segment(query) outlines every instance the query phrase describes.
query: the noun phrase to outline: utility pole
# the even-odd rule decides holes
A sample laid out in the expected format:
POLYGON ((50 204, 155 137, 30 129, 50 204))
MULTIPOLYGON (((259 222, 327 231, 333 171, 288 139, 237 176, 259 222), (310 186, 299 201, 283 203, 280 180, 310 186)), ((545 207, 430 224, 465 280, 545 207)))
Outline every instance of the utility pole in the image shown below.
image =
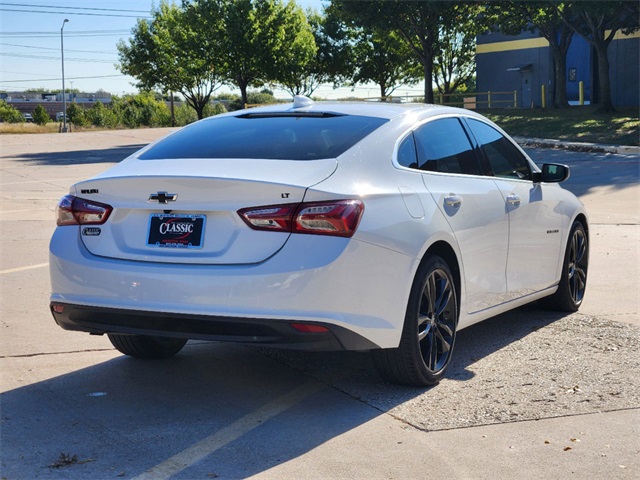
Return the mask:
POLYGON ((64 58, 63 35, 63 31, 65 24, 70 21, 68 19, 64 19, 61 29, 61 49, 62 71, 62 86, 63 108, 63 125, 62 132, 65 133, 67 132, 67 122, 66 101, 65 87, 64 68, 64 58))

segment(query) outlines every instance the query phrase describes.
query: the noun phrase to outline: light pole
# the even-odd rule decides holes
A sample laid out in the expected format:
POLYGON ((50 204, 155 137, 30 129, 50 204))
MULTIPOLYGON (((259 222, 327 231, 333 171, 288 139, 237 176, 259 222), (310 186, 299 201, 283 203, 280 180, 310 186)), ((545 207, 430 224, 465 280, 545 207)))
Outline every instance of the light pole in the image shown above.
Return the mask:
POLYGON ((61 29, 61 48, 62 70, 62 86, 63 108, 63 125, 62 132, 67 132, 67 127, 66 120, 67 122, 66 105, 65 85, 64 72, 64 59, 63 36, 63 31, 65 23, 69 22, 69 19, 64 19, 61 29))

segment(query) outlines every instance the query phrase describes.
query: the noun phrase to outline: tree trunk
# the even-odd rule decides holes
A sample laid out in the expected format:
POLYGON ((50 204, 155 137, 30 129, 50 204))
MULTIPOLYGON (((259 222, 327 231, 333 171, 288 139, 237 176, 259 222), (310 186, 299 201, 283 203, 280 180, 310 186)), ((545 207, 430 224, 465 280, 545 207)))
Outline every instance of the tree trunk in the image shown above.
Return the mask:
POLYGON ((434 104, 433 78, 433 60, 430 56, 430 58, 424 58, 423 62, 425 82, 424 89, 424 103, 434 104))
POLYGON ((174 127, 175 127, 175 113, 174 100, 174 96, 173 91, 170 91, 170 101, 171 121, 171 126, 174 127))
POLYGON ((568 108, 569 104, 567 99, 566 86, 566 49, 565 51, 560 47, 556 47, 552 49, 553 54, 555 74, 554 79, 554 93, 553 108, 560 109, 568 108))
POLYGON ((246 104, 248 103, 248 99, 247 92, 248 82, 243 78, 239 77, 237 80, 237 84, 241 92, 241 96, 242 108, 244 109, 246 104))
POLYGON ((597 113, 615 112, 616 111, 613 105, 611 95, 609 72, 608 47, 608 43, 597 42, 595 46, 596 52, 598 59, 598 69, 599 97, 597 113))
POLYGON ((194 108, 195 108, 197 114, 198 120, 200 120, 204 118, 204 110, 206 103, 197 102, 194 108))

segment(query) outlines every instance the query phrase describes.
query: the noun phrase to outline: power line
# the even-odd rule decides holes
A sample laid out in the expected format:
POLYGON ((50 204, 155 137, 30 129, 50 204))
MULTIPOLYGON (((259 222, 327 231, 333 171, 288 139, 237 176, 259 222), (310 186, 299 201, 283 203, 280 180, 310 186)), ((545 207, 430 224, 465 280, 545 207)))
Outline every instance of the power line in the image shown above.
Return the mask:
MULTIPOLYGON (((55 81, 60 81, 62 78, 48 78, 46 79, 31 79, 9 80, 5 80, 7 81, 0 80, 0 83, 34 82, 55 81)), ((100 78, 125 77, 127 75, 118 74, 120 75, 107 75, 95 76, 73 77, 65 77, 65 81, 66 80, 93 79, 100 78)))
POLYGON ((65 16, 73 15, 86 16, 109 17, 132 18, 153 18, 148 15, 131 15, 111 14, 93 13, 71 12, 40 11, 34 10, 13 9, 1 8, 0 7, 0 11, 27 13, 50 14, 67 15, 65 16))
MULTIPOLYGON (((30 35, 35 34, 55 34, 59 35, 59 31, 18 31, 16 32, 8 32, 0 33, 0 35, 17 35, 26 34, 30 35)), ((116 29, 114 30, 97 30, 77 31, 73 31, 68 33, 77 33, 81 34, 92 33, 128 33, 130 30, 122 29, 116 29)))
MULTIPOLYGON (((17 47, 26 48, 46 50, 59 51, 61 50, 58 48, 44 47, 24 45, 5 43, 0 43, 0 45, 17 47)), ((89 53, 108 54, 115 54, 115 51, 101 51, 81 50, 65 49, 65 52, 89 53)))
MULTIPOLYGON (((10 53, 0 52, 0 56, 5 56, 21 58, 28 58, 46 60, 53 60, 60 61, 60 57, 52 57, 35 55, 14 53, 10 53)), ((113 64, 115 61, 105 60, 90 59, 76 58, 65 58, 65 61, 83 62, 92 63, 106 63, 113 64)))
POLYGON ((95 11, 105 11, 122 12, 126 12, 149 13, 146 11, 139 10, 119 9, 100 8, 94 7, 62 7, 47 5, 26 4, 16 3, 11 3, 1 2, 0 6, 11 6, 28 7, 41 8, 64 9, 84 10, 95 11))
MULTIPOLYGON (((110 36, 114 36, 123 37, 121 36, 131 33, 128 31, 121 33, 111 33, 97 34, 87 33, 85 34, 65 33, 65 38, 72 37, 80 38, 85 37, 95 37, 110 36)), ((0 38, 6 36, 23 39, 24 38, 59 38, 60 34, 58 33, 54 33, 43 35, 25 35, 13 36, 9 34, 0 33, 0 38)))

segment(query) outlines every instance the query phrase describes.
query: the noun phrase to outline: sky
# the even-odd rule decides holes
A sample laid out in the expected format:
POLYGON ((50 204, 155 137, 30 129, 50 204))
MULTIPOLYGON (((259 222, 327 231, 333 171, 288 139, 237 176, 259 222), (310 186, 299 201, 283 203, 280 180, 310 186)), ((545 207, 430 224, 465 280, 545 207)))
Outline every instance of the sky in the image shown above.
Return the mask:
MULTIPOLYGON (((21 91, 31 88, 62 89, 61 32, 64 19, 68 19, 63 28, 65 87, 87 92, 94 92, 100 89, 119 95, 136 92, 135 79, 121 74, 115 66, 118 62, 117 43, 121 39, 126 41, 138 18, 148 18, 153 5, 160 2, 149 0, 0 0, 0 91, 21 91)), ((323 98, 339 98, 347 96, 372 97, 379 95, 379 88, 374 84, 334 90, 331 85, 322 85, 313 95, 323 98)), ((311 8, 322 11, 322 0, 296 0, 304 9, 311 8)), ((399 89, 394 95, 419 95, 423 87, 418 85, 413 88, 399 89)), ((240 93, 236 88, 225 86, 215 92, 240 93)), ((289 96, 285 92, 275 89, 275 95, 280 98, 289 96)))

